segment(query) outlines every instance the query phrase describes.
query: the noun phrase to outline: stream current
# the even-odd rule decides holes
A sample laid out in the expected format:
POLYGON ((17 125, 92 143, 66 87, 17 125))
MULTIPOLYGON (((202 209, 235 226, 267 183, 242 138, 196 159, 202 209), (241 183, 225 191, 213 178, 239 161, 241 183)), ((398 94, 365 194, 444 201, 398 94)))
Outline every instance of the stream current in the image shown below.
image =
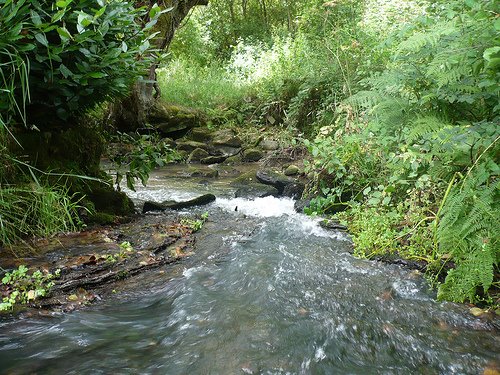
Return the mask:
POLYGON ((466 306, 438 302, 421 274, 397 266, 353 258, 348 251, 351 245, 346 234, 323 230, 317 220, 294 212, 292 200, 269 197, 252 200, 230 198, 233 192, 221 179, 218 183, 171 178, 159 172, 152 177, 149 186, 131 194, 136 201, 146 200, 187 199, 208 192, 214 192, 218 198, 214 204, 182 213, 188 215, 209 211, 209 220, 198 236, 195 254, 184 261, 164 268, 168 277, 143 279, 133 288, 119 292, 112 298, 83 310, 47 318, 0 318, 0 374, 76 374, 481 374, 498 367, 500 343, 499 333, 485 328, 485 323, 471 315, 466 306))

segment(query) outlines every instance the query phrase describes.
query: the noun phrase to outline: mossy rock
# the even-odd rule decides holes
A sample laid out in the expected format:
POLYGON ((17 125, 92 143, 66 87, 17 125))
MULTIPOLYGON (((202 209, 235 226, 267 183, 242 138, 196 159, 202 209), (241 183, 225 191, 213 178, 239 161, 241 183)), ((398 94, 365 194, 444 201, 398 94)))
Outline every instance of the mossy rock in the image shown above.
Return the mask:
POLYGON ((191 129, 205 123, 204 122, 203 118, 199 112, 192 109, 176 105, 167 104, 156 100, 148 115, 148 121, 152 126, 165 135, 175 138, 177 138, 187 133, 191 129))
POLYGON ((263 158, 264 155, 263 155, 262 151, 259 150, 254 148, 252 148, 245 150, 243 153, 242 160, 245 161, 254 162, 258 161, 263 158))
POLYGON ((297 166, 293 165, 290 165, 285 169, 284 174, 287 176, 293 176, 299 174, 300 170, 297 166))
POLYGON ((102 212, 96 212, 94 213, 89 215, 86 221, 88 224, 107 225, 113 224, 116 223, 116 216, 114 215, 102 212))
POLYGON ((241 175, 236 178, 232 181, 231 180, 230 186, 235 187, 239 187, 248 185, 257 182, 256 175, 257 174, 253 171, 254 172, 248 172, 241 175))
POLYGON ((196 127, 198 128, 193 128, 190 132, 186 137, 190 140, 196 141, 199 142, 210 142, 212 139, 212 131, 205 127, 196 127))
POLYGON ((208 157, 209 157, 209 153, 205 150, 201 148, 195 148, 190 154, 187 160, 188 163, 195 162, 199 162, 199 161, 208 157))
POLYGON ((193 141, 180 141, 182 142, 177 142, 177 150, 182 151, 191 152, 198 148, 203 150, 208 151, 208 147, 205 143, 193 141))
POLYGON ((123 192, 119 192, 110 187, 101 186, 93 189, 91 192, 87 193, 87 198, 94 203, 96 212, 100 212, 115 215, 126 216, 134 213, 134 204, 130 198, 123 192))
POLYGON ((194 168, 190 167, 189 169, 188 167, 188 173, 190 177, 214 178, 218 177, 219 173, 217 170, 212 169, 208 168, 206 169, 198 168, 194 168))

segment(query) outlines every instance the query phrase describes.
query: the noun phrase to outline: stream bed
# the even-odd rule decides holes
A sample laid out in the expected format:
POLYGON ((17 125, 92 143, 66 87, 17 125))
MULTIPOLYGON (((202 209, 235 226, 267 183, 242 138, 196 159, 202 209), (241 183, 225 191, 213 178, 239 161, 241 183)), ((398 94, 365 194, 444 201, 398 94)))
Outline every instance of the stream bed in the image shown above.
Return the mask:
POLYGON ((208 211, 209 219, 197 237, 195 253, 180 263, 163 267, 163 277, 156 277, 154 273, 119 291, 109 299, 79 311, 58 314, 52 317, 0 318, 0 373, 7 374, 398 374, 498 374, 500 350, 500 336, 491 323, 472 316, 467 306, 439 302, 420 273, 384 263, 356 259, 348 253, 351 245, 347 234, 322 229, 316 219, 294 212, 292 199, 267 197, 250 200, 231 198, 233 192, 224 176, 212 182, 201 179, 174 178, 160 171, 152 176, 149 186, 130 193, 137 202, 145 200, 188 199, 207 192, 215 193, 217 200, 210 205, 183 212, 188 217, 208 211))

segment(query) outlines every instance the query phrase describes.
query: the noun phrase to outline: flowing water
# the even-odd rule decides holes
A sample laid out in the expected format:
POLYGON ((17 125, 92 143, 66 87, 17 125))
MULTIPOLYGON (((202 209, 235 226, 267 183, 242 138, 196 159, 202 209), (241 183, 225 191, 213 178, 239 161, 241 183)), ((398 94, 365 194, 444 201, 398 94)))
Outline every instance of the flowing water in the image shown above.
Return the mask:
POLYGON ((198 213, 208 211, 210 216, 197 241, 196 253, 184 262, 165 268, 167 277, 144 280, 142 284, 109 300, 80 311, 48 318, 0 319, 0 372, 8 374, 34 373, 41 374, 306 374, 479 374, 495 371, 499 364, 500 337, 497 331, 488 330, 488 323, 473 317, 465 306, 436 302, 435 295, 421 275, 395 266, 353 258, 349 253, 350 242, 345 234, 323 230, 314 219, 295 213, 290 199, 264 198, 252 200, 230 199, 232 191, 222 182, 208 185, 206 181, 198 181, 166 178, 160 172, 153 177, 150 187, 133 194, 136 199, 190 198, 207 191, 215 192, 218 198, 212 205, 194 210, 198 213))

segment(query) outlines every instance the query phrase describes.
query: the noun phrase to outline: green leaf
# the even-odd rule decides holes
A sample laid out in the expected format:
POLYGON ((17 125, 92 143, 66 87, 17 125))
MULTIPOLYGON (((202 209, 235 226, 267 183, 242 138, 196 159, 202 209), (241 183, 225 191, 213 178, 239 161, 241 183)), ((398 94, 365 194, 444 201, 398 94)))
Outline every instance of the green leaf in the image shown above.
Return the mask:
POLYGON ((72 37, 69 31, 64 27, 59 27, 58 26, 57 31, 63 41, 66 41, 72 39, 72 37))
POLYGON ((31 17, 31 19, 34 25, 38 27, 39 26, 42 24, 41 18, 39 14, 35 11, 33 10, 30 11, 31 17))
POLYGON ((122 50, 123 52, 127 52, 128 51, 128 47, 125 41, 122 41, 122 50))
POLYGON ((161 8, 159 7, 157 3, 155 3, 151 8, 149 12, 149 16, 151 20, 152 19, 156 17, 156 15, 157 15, 161 12, 161 8))
POLYGON ((103 78, 107 76, 108 75, 102 72, 92 72, 88 74, 89 77, 94 78, 103 78))
POLYGON ((106 10, 106 6, 101 7, 98 11, 94 14, 94 18, 99 18, 106 10))
POLYGON ((48 41, 44 33, 39 33, 35 34, 35 39, 41 44, 46 47, 48 47, 48 41))
POLYGON ((73 74, 64 64, 60 64, 60 65, 59 69, 62 75, 66 78, 67 78, 73 74))

